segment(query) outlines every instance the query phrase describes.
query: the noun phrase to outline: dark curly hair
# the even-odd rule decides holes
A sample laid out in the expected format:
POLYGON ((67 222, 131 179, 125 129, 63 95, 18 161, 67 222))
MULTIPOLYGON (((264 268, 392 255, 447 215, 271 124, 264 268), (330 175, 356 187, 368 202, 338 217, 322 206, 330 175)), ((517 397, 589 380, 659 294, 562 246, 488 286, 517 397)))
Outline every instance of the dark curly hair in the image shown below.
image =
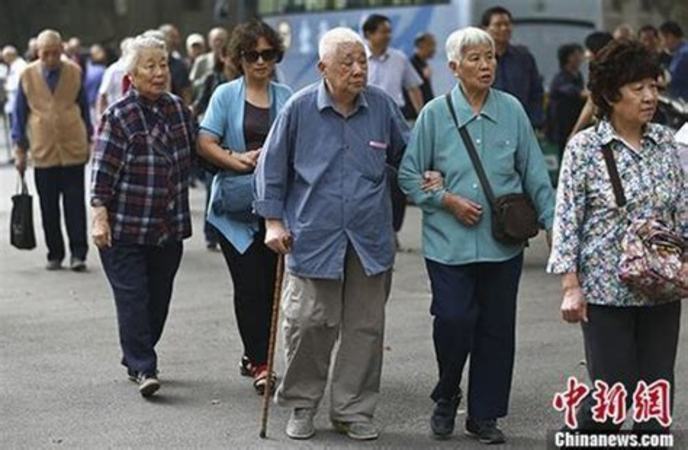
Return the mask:
POLYGON ((636 41, 624 40, 614 40, 604 47, 590 64, 589 81, 588 86, 593 102, 598 108, 598 118, 608 117, 612 111, 611 103, 620 100, 620 88, 627 84, 650 78, 656 79, 662 72, 656 56, 647 50, 643 45, 636 41))
POLYGON ((243 69, 241 63, 242 54, 255 49, 259 38, 263 37, 273 48, 281 53, 284 53, 284 46, 281 37, 274 29, 264 22, 254 19, 238 25, 233 29, 228 45, 228 53, 232 62, 239 72, 243 74, 243 69))

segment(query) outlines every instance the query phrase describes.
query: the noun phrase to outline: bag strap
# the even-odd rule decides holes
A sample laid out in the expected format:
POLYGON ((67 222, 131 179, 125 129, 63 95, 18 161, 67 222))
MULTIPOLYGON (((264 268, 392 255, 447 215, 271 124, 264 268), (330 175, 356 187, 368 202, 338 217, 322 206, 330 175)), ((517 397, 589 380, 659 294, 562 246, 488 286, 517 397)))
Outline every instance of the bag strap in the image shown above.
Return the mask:
POLYGON ((606 167, 609 174, 617 206, 621 208, 625 206, 627 202, 613 153, 611 148, 611 144, 607 144, 601 147, 604 158, 606 167))
POLYGON ((451 94, 447 92, 445 99, 454 123, 458 131, 475 169, 485 194, 493 208, 496 204, 496 202, 493 190, 486 175, 482 164, 469 134, 465 127, 459 126, 455 111, 451 99, 451 94))
POLYGON ((24 195, 28 194, 28 187, 25 178, 24 174, 18 174, 17 179, 15 190, 15 191, 24 195))

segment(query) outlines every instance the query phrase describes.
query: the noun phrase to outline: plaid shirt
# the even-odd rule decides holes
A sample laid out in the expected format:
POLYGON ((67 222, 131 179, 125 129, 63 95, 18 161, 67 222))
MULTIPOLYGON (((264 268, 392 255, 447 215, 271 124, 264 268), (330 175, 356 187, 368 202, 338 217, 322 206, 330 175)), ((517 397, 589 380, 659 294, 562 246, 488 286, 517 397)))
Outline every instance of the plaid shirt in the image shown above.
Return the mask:
POLYGON ((93 158, 91 184, 91 204, 101 203, 107 207, 113 240, 132 243, 158 245, 170 240, 181 240, 191 235, 188 187, 195 133, 189 112, 178 98, 169 94, 164 94, 154 103, 143 98, 133 88, 126 96, 111 106, 103 116, 96 141, 93 158))

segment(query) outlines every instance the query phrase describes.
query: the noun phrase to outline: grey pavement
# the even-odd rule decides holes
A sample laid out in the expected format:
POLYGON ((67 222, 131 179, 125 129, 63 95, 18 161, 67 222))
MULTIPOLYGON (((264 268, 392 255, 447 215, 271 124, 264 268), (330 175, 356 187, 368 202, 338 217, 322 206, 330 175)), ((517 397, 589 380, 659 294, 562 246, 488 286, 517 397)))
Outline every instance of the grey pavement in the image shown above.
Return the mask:
MULTIPOLYGON (((465 413, 461 407, 456 436, 448 441, 434 441, 429 434, 428 420, 432 405, 428 396, 437 375, 431 339, 428 284, 420 249, 420 213, 411 207, 400 239, 406 250, 398 255, 391 298, 388 303, 384 368, 377 422, 383 428, 380 440, 357 444, 333 432, 327 420, 327 396, 316 419, 317 435, 308 442, 292 442, 282 432, 289 412, 272 405, 267 440, 258 439, 261 400, 254 392, 249 379, 239 376, 237 366, 242 351, 233 312, 231 282, 221 254, 205 250, 201 229, 203 193, 199 188, 191 192, 195 235, 186 242, 183 261, 177 278, 170 316, 158 350, 163 387, 151 402, 142 399, 120 365, 114 303, 95 250, 91 249, 87 274, 44 271, 45 253, 37 203, 34 199, 39 247, 29 252, 10 248, 8 234, 10 198, 15 189, 16 175, 10 167, 0 167, 0 386, 0 449, 201 448, 483 448, 461 433, 465 413)), ((502 448, 546 448, 546 432, 560 427, 562 416, 551 408, 553 393, 563 390, 568 375, 585 376, 580 328, 563 324, 559 318, 559 280, 544 273, 547 249, 542 235, 528 248, 519 297, 517 356, 509 416, 501 422, 510 442, 502 448)), ((674 419, 676 428, 685 428, 688 417, 688 362, 683 351, 688 343, 684 316, 677 368, 678 384, 674 419)), ((278 344, 278 373, 283 366, 282 345, 278 344)))

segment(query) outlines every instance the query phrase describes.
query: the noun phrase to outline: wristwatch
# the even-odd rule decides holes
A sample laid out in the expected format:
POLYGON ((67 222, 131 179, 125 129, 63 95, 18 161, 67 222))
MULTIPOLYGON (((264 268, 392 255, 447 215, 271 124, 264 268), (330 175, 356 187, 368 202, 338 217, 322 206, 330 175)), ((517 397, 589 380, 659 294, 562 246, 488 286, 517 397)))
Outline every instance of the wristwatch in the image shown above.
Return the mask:
POLYGON ((94 197, 95 198, 91 198, 90 203, 91 207, 104 207, 105 205, 105 204, 100 198, 94 197))

